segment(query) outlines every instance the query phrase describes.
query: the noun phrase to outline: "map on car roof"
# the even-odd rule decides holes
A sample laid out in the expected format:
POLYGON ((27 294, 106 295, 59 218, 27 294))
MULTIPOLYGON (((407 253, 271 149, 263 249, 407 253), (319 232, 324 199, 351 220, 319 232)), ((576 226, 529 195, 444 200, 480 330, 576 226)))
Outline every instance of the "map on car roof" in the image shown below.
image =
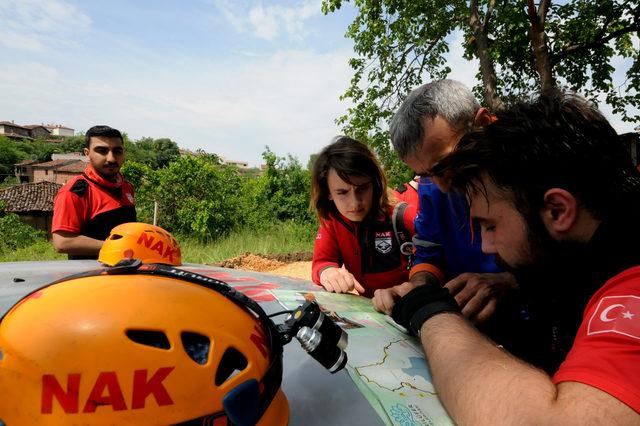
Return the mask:
POLYGON ((359 389, 386 424, 406 426, 419 425, 452 425, 453 423, 442 406, 436 394, 422 348, 417 340, 390 325, 397 327, 388 317, 375 311, 369 299, 348 294, 338 294, 322 292, 304 292, 292 290, 273 289, 272 293, 285 308, 294 309, 306 300, 315 299, 321 306, 326 314, 332 317, 348 334, 349 341, 347 349, 348 358, 347 371, 359 389))

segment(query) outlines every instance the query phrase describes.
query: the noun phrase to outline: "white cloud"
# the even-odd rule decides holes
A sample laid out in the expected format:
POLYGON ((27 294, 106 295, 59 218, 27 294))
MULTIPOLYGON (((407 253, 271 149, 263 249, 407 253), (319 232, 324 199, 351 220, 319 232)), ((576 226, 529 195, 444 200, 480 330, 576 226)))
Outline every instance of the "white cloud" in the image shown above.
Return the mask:
POLYGON ((60 0, 3 0, 0 4, 0 43, 6 47, 22 50, 40 52, 57 45, 65 45, 74 44, 78 35, 88 30, 91 24, 91 19, 80 11, 73 5, 60 0))
POLYGON ((27 51, 41 52, 45 50, 44 46, 38 38, 31 35, 27 35, 12 31, 8 28, 0 29, 0 44, 6 47, 27 51))
MULTIPOLYGON (((279 155, 292 154, 305 163, 310 154, 316 152, 339 131, 333 120, 347 109, 339 99, 352 75, 347 62, 352 53, 348 48, 322 53, 306 48, 256 51, 249 46, 239 45, 249 53, 232 55, 231 60, 221 60, 220 56, 177 54, 171 62, 167 58, 167 52, 158 50, 131 32, 109 35, 109 47, 116 55, 95 55, 106 37, 87 37, 86 46, 74 46, 60 51, 56 61, 49 60, 53 50, 81 35, 72 28, 88 33, 103 26, 97 16, 95 25, 84 13, 62 0, 0 0, 0 46, 4 43, 20 49, 9 60, 6 55, 0 59, 0 92, 8 102, 0 102, 0 120, 11 120, 23 124, 57 122, 80 131, 101 123, 119 128, 135 139, 145 136, 171 138, 184 148, 200 148, 233 159, 247 160, 254 165, 260 164, 262 151, 266 145, 279 155), (37 18, 41 28, 36 30, 30 20, 37 18), (72 64, 87 63, 87 68, 72 64), (60 34, 50 29, 59 28, 60 34), (24 47, 30 46, 30 54, 24 47)), ((319 0, 304 1, 291 7, 267 6, 261 8, 266 18, 272 17, 277 28, 275 37, 302 36, 305 30, 305 20, 320 12, 319 0)), ((223 21, 249 39, 257 30, 249 19, 252 6, 227 0, 210 0, 217 9, 217 24, 223 21)))
POLYGON ((333 120, 347 109, 338 99, 352 75, 346 61, 352 52, 345 50, 322 54, 307 50, 287 50, 261 58, 248 58, 243 65, 198 64, 198 73, 192 73, 197 64, 187 64, 183 70, 177 68, 160 76, 154 73, 125 76, 119 81, 106 81, 100 76, 87 75, 80 79, 41 64, 24 62, 0 65, 0 91, 8 99, 14 99, 11 105, 0 104, 0 120, 12 119, 19 123, 59 122, 77 130, 85 130, 93 125, 103 123, 119 128, 135 139, 145 136, 172 138, 182 147, 192 149, 201 148, 231 159, 246 160, 255 165, 260 164, 262 151, 267 144, 277 155, 293 154, 305 165, 310 154, 318 151, 339 131, 333 120))
POLYGON ((278 35, 279 29, 278 18, 275 13, 275 8, 263 8, 260 4, 259 6, 252 8, 249 13, 249 20, 253 27, 256 36, 269 40, 273 40, 278 35))
POLYGON ((245 25, 242 18, 235 11, 234 7, 234 3, 228 0, 214 0, 213 4, 216 8, 222 15, 223 18, 236 32, 240 33, 244 31, 245 25))
POLYGON ((295 40, 303 39, 306 35, 305 24, 306 20, 321 13, 321 2, 317 0, 309 0, 303 1, 293 6, 287 7, 280 5, 264 6, 261 2, 245 10, 241 5, 232 3, 227 0, 214 0, 214 4, 223 16, 226 22, 238 33, 251 31, 254 36, 270 41, 277 39, 281 34, 286 34, 295 40))

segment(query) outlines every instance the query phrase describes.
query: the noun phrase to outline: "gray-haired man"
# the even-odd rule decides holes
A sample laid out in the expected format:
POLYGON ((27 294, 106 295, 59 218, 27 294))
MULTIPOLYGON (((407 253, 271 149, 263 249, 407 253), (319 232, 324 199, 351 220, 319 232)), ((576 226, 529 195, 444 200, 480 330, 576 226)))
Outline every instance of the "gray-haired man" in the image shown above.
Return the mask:
POLYGON ((467 317, 478 323, 484 322, 494 314, 498 300, 502 299, 516 284, 511 274, 503 272, 495 263, 494 256, 483 254, 481 250, 480 231, 470 226, 464 198, 457 194, 447 193, 449 184, 445 178, 430 177, 430 170, 439 161, 450 153, 465 133, 476 126, 485 126, 493 120, 487 109, 481 107, 469 89, 457 81, 445 79, 429 83, 419 87, 411 92, 393 117, 390 128, 391 140, 398 155, 416 174, 422 177, 419 187, 420 207, 416 223, 416 258, 410 274, 410 281, 385 290, 377 290, 373 299, 374 307, 383 312, 390 313, 396 300, 417 286, 430 282, 438 282, 451 292, 467 317))

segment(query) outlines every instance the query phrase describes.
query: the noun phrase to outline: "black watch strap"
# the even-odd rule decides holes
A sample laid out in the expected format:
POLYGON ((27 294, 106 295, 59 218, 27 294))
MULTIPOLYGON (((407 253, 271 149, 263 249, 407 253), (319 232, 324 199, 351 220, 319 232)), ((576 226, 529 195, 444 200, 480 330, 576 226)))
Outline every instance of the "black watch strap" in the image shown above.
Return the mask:
POLYGON ((427 284, 418 287, 409 292, 396 303, 392 311, 392 318, 399 324, 405 327, 413 335, 418 336, 420 328, 424 322, 436 314, 444 312, 460 312, 460 308, 454 298, 447 289, 437 285, 427 284))
POLYGON ((460 310, 454 299, 453 302, 449 301, 436 301, 427 304, 415 312, 411 318, 409 325, 409 328, 414 335, 419 336, 421 327, 428 319, 437 314, 445 312, 455 312, 459 314, 460 310))

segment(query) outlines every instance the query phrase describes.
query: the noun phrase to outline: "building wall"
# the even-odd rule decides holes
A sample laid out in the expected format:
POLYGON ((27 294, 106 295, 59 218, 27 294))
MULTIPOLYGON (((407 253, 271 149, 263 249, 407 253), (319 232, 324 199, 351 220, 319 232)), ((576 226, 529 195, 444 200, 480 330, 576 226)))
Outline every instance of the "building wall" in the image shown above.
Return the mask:
POLYGON ((225 165, 234 166, 240 168, 248 168, 248 164, 247 162, 243 162, 230 160, 224 162, 225 165))
POLYGON ((29 132, 28 130, 23 128, 9 125, 5 124, 1 124, 3 125, 0 125, 0 134, 13 134, 28 137, 30 137, 29 132))
POLYGON ((74 129, 60 128, 53 128, 51 129, 51 133, 52 135, 61 136, 66 136, 64 137, 70 136, 74 136, 74 129))
POLYGON ((57 172, 55 176, 55 182, 63 185, 70 180, 82 173, 62 172, 57 172))
POLYGON ((41 127, 37 127, 30 130, 30 136, 35 139, 44 139, 48 138, 51 134, 45 129, 41 127))
POLYGON ((37 182, 46 181, 55 182, 55 178, 56 179, 54 170, 50 169, 34 169, 33 174, 33 182, 37 182))
POLYGON ((16 166, 15 169, 15 175, 19 182, 24 183, 29 183, 34 181, 33 170, 34 169, 30 166, 16 166))

